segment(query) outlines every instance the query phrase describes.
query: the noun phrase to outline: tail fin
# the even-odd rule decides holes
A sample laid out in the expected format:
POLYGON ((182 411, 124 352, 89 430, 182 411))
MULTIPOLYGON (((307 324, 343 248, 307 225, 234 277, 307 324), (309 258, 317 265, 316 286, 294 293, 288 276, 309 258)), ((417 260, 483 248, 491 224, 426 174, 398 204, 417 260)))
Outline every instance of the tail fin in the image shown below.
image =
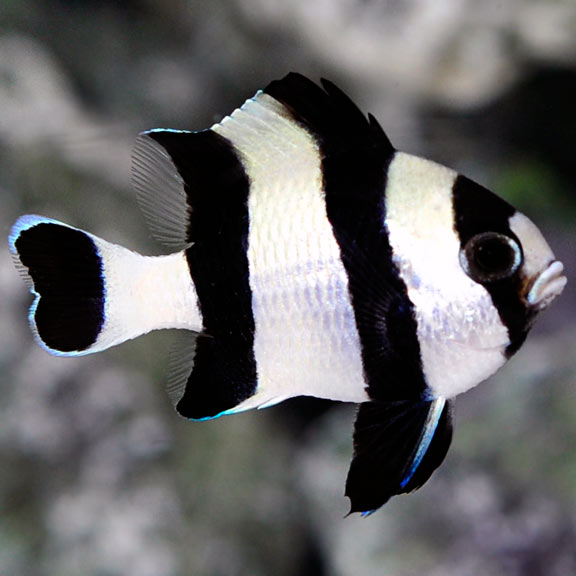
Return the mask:
POLYGON ((35 299, 30 311, 30 322, 40 344, 51 353, 59 355, 76 355, 88 353, 97 340, 104 324, 104 309, 105 289, 102 260, 95 242, 89 234, 52 220, 34 215, 27 215, 20 218, 13 227, 10 236, 10 247, 18 267, 29 281, 35 299))
POLYGON ((50 353, 63 356, 76 356, 100 351, 156 329, 179 328, 195 331, 202 330, 202 320, 194 287, 184 251, 162 256, 144 256, 57 221, 34 215, 25 215, 17 221, 10 234, 10 246, 17 266, 23 273, 35 297, 30 312, 30 323, 39 343, 50 353))

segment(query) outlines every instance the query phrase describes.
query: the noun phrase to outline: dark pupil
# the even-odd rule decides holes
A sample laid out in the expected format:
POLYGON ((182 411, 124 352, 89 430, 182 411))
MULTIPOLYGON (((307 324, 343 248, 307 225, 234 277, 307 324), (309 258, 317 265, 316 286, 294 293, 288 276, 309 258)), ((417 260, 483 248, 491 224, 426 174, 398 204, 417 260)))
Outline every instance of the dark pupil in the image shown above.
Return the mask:
POLYGON ((474 246, 474 263, 479 270, 485 273, 505 273, 513 267, 515 260, 515 251, 505 239, 497 237, 485 238, 474 246))

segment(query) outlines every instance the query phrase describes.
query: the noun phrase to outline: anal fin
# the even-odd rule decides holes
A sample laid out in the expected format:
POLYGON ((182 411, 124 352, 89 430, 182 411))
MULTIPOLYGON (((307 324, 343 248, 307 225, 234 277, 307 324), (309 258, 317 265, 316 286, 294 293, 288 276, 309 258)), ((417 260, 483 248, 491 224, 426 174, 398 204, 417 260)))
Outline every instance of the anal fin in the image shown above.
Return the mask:
POLYGON ((250 357, 251 349, 245 343, 240 335, 231 335, 227 337, 214 337, 201 333, 183 332, 172 353, 169 371, 167 388, 169 397, 180 415, 191 420, 207 420, 236 412, 235 408, 254 395, 256 391, 256 375, 254 371, 254 363, 250 357))
POLYGON ((361 512, 366 516, 383 505, 393 496, 414 491, 425 483, 444 459, 452 440, 451 402, 442 398, 429 401, 369 402, 360 406, 355 424, 354 439, 354 454, 346 482, 346 494, 351 500, 351 512, 361 512))

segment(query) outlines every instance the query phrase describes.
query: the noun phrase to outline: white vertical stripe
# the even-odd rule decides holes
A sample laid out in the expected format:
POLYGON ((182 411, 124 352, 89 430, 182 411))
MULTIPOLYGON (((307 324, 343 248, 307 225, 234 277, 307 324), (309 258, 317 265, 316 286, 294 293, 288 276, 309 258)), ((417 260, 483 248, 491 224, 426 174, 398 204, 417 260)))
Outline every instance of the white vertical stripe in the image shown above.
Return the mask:
POLYGON ((103 272, 105 280, 105 322, 96 343, 87 352, 99 351, 157 329, 176 328, 198 331, 202 330, 202 320, 195 289, 190 274, 184 252, 155 257, 143 256, 127 249, 90 235, 98 248, 103 264, 103 272))
POLYGON ((398 152, 389 168, 387 194, 387 224, 395 261, 407 286, 410 299, 415 306, 423 367, 429 385, 435 395, 449 398, 476 385, 496 371, 505 361, 503 352, 508 342, 508 334, 486 289, 469 278, 462 269, 459 262, 460 241, 454 227, 452 192, 457 173, 433 162, 398 152))
POLYGON ((270 404, 292 396, 307 395, 337 400, 359 402, 367 400, 363 375, 359 340, 348 290, 348 281, 340 256, 340 251, 327 218, 322 186, 321 161, 317 144, 311 135, 292 120, 283 106, 268 95, 261 93, 212 129, 231 141, 239 152, 251 183, 249 202, 250 230, 248 255, 255 327, 254 347, 258 373, 258 391, 255 397, 240 405, 239 409, 270 404))

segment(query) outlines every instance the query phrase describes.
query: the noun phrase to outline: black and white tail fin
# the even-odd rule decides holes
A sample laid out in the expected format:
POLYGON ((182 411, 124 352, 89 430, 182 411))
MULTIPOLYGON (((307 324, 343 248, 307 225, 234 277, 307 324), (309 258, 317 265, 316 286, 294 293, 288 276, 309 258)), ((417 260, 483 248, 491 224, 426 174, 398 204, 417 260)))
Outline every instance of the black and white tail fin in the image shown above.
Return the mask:
POLYGON ((100 351, 155 329, 166 328, 183 328, 198 330, 201 325, 195 292, 183 252, 161 257, 146 257, 101 239, 91 234, 54 220, 36 215, 27 215, 20 218, 13 227, 9 238, 10 246, 16 264, 27 280, 35 298, 30 310, 30 322, 39 344, 53 355, 76 356, 100 351))
POLYGON ((79 230, 39 216, 27 215, 20 218, 13 227, 10 237, 10 247, 18 267, 23 273, 36 297, 30 311, 30 322, 41 345, 52 353, 60 355, 75 355, 89 352, 98 339, 105 321, 104 312, 105 289, 102 260, 95 242, 91 236, 79 230))
POLYGON ((351 502, 351 512, 360 512, 367 516, 383 505, 393 496, 414 491, 423 485, 445 458, 452 439, 451 401, 440 398, 431 401, 368 402, 360 406, 355 424, 354 439, 354 454, 346 484, 346 494, 351 502))

